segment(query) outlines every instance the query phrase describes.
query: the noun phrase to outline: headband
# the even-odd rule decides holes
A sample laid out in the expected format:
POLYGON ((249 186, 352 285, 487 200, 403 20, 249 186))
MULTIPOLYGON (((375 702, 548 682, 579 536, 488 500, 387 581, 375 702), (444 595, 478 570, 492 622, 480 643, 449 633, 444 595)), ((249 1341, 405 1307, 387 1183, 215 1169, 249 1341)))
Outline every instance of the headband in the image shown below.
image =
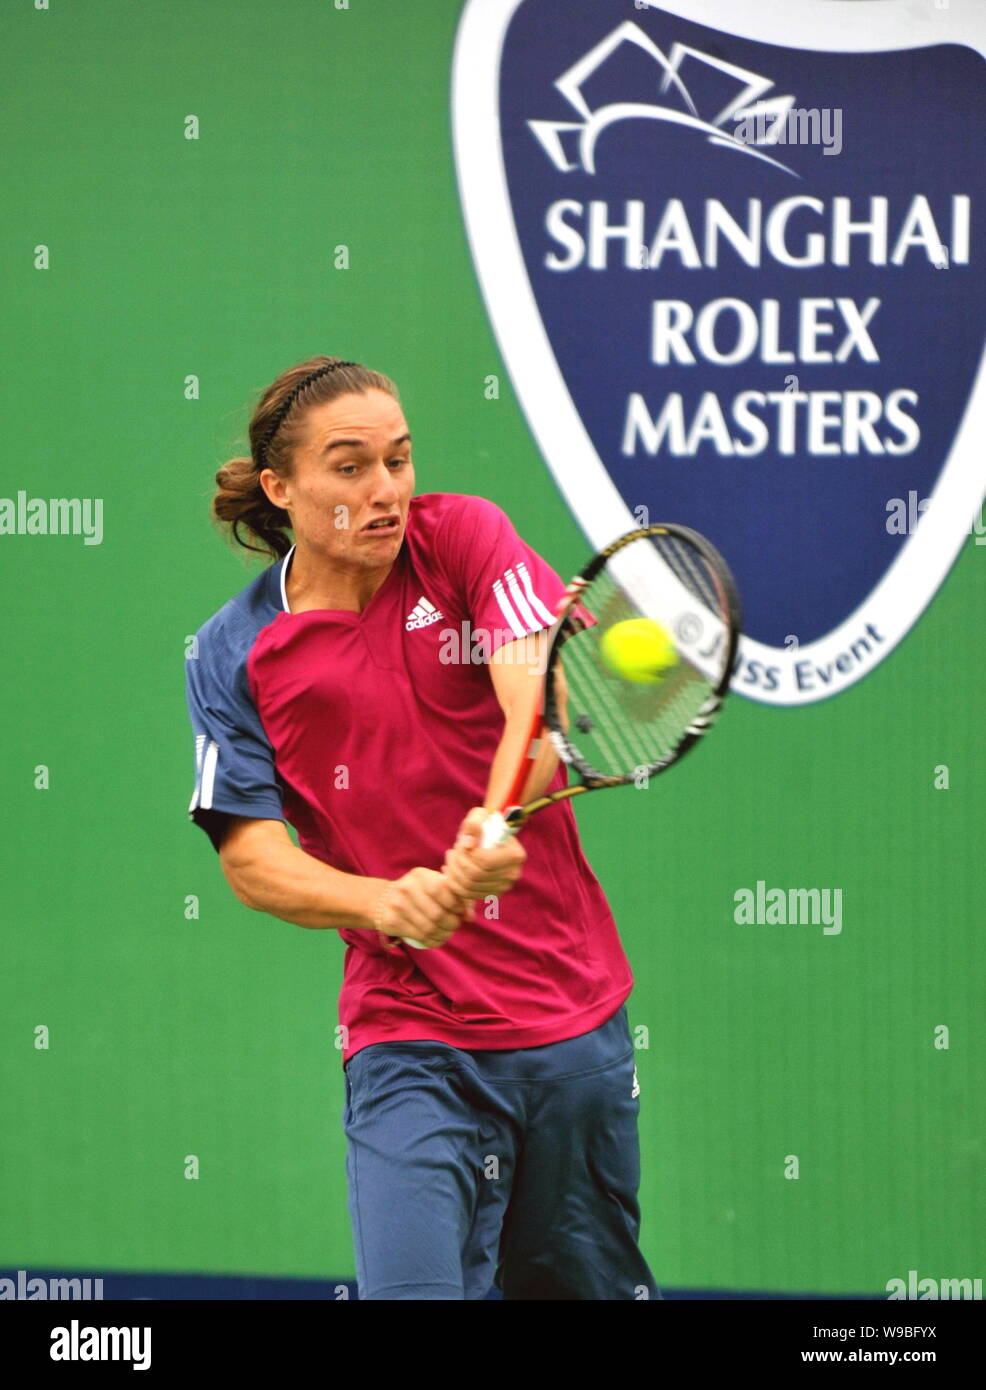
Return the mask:
POLYGON ((269 445, 301 392, 312 382, 338 367, 355 366, 360 364, 347 361, 335 361, 318 368, 311 372, 296 385, 277 409, 265 434, 256 449, 258 472, 266 465, 266 455, 269 445))

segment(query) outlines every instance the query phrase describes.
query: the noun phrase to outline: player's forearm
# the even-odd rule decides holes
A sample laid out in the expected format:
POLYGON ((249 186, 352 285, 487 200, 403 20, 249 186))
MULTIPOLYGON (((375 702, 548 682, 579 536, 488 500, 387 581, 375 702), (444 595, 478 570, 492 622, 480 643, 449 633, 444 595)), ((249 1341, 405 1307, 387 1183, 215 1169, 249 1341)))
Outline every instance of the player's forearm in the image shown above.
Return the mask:
POLYGON ((389 880, 344 873, 321 862, 291 843, 265 847, 263 854, 231 858, 223 863, 226 876, 236 896, 248 906, 305 928, 351 929, 373 929, 373 912, 389 880))
MULTIPOLYGON (((483 805, 489 810, 499 809, 506 801, 521 758, 527 753, 534 709, 526 705, 511 710, 506 719, 503 734, 493 761, 483 805)), ((542 795, 554 777, 558 765, 558 758, 548 738, 544 735, 540 740, 538 752, 532 764, 524 785, 516 799, 518 805, 542 795)))
MULTIPOLYGON (((535 714, 540 715, 544 702, 544 681, 548 652, 548 631, 541 632, 504 647, 491 664, 491 676, 504 712, 505 724, 490 772, 484 803, 486 809, 499 810, 510 799, 521 805, 545 793, 556 774, 559 760, 549 737, 541 736, 535 757, 527 762, 523 787, 512 791, 521 761, 527 758, 535 714)), ((558 661, 552 666, 551 681, 555 714, 562 729, 567 731, 568 687, 562 662, 558 661)))

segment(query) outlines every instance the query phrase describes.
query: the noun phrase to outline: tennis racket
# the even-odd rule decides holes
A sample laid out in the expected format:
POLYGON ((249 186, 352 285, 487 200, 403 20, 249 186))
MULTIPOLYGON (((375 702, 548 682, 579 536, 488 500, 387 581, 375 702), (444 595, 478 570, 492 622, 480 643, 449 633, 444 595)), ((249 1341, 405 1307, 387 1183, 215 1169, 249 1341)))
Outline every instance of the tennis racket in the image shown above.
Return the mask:
MULTIPOLYGON (((735 582, 723 558, 704 536, 682 525, 657 524, 627 532, 595 555, 566 588, 549 635, 543 698, 505 804, 488 817, 482 828, 481 848, 493 848, 520 831, 531 816, 562 800, 596 790, 630 784, 643 785, 681 760, 707 733, 718 718, 729 689, 741 624, 741 610, 735 582), (560 758, 579 779, 525 803, 519 801, 545 735, 560 758)), ((402 938, 420 949, 421 942, 402 938)))

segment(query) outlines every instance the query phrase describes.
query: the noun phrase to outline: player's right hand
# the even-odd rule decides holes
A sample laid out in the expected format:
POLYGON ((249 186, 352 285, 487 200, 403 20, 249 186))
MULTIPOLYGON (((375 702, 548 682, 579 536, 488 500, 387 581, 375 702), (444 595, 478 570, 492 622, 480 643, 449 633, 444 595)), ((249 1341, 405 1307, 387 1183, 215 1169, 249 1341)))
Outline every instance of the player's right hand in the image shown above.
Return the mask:
POLYGON ((454 892, 443 873, 419 866, 390 883, 384 893, 375 924, 385 946, 396 949, 401 943, 393 937, 412 938, 428 948, 442 946, 463 922, 471 918, 473 902, 454 892))

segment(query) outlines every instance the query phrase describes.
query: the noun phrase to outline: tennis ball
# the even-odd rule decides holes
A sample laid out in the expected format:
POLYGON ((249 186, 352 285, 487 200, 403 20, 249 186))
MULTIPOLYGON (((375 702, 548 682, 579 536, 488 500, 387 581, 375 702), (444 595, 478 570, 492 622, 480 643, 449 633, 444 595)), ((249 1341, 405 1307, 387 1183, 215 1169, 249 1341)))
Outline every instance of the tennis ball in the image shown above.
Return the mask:
POLYGON ((673 640, 656 621, 640 618, 626 620, 616 623, 603 634, 600 641, 600 651, 606 665, 617 675, 626 680, 641 684, 653 684, 660 681, 677 659, 677 651, 673 640))

